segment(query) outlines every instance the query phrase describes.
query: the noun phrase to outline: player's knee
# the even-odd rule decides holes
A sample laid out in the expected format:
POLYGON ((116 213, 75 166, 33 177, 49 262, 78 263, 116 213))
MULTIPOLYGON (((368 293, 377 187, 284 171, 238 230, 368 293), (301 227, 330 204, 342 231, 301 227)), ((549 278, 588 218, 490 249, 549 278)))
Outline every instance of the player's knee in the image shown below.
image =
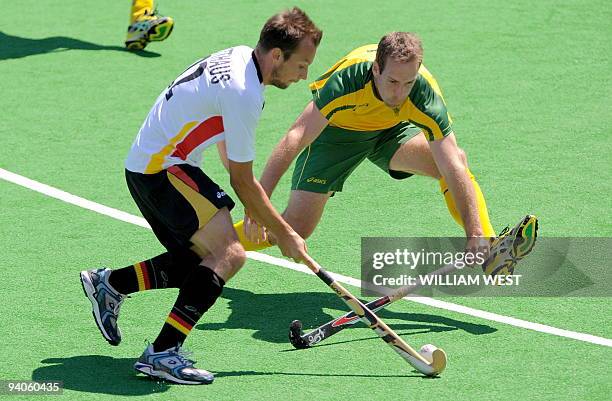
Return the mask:
POLYGON ((228 246, 226 256, 228 264, 229 264, 234 272, 239 270, 246 262, 247 257, 243 246, 238 242, 234 242, 228 246))
POLYGON ((433 166, 431 166, 431 170, 430 175, 435 179, 440 180, 442 176, 437 166, 434 161, 433 166))
POLYGON ((305 239, 307 238, 313 233, 315 226, 311 224, 308 223, 310 222, 299 222, 295 224, 291 224, 291 225, 295 232, 303 238, 305 239))
POLYGON ((304 221, 302 212, 289 208, 287 208, 282 215, 283 219, 288 223, 295 232, 303 238, 307 238, 312 232, 314 228, 309 228, 310 225, 308 221, 304 221))

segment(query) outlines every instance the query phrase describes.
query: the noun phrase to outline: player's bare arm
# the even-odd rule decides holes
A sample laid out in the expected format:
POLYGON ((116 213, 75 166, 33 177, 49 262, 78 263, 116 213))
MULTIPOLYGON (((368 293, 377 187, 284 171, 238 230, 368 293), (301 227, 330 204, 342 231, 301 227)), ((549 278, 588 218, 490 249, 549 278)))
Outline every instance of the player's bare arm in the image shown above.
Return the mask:
POLYGON ((449 189, 455 201, 459 212, 464 223, 464 230, 468 238, 484 236, 478 212, 475 190, 469 176, 465 165, 460 157, 459 152, 454 133, 450 133, 445 138, 430 142, 430 146, 433 157, 441 175, 445 178, 449 189))
MULTIPOLYGON (((280 179, 300 152, 314 141, 320 134, 328 123, 328 122, 311 100, 296 120, 287 133, 276 146, 268 160, 260 182, 268 197, 271 197, 274 190, 280 179)), ((268 237, 265 226, 259 225, 247 209, 244 218, 244 231, 247 238, 252 242, 259 243, 268 239, 268 237)), ((219 148, 220 154, 222 151, 221 146, 219 148)), ((277 241, 270 238, 273 243, 277 241)))
MULTIPOLYGON (((280 179, 300 152, 317 138, 328 123, 328 121, 311 100, 307 105, 302 113, 298 117, 284 137, 279 141, 268 160, 261 177, 260 184, 270 198, 280 179)), ((227 171, 229 172, 229 167, 225 141, 221 141, 216 144, 220 158, 227 171)))
POLYGON ((328 123, 315 104, 311 101, 296 120, 287 133, 276 146, 268 160, 261 178, 261 185, 270 198, 274 190, 280 179, 300 152, 317 138, 328 123))
POLYGON ((279 247, 284 255, 298 261, 305 260, 306 256, 306 246, 304 241, 282 218, 272 205, 268 197, 259 182, 255 179, 252 169, 252 162, 236 162, 229 160, 230 183, 239 198, 254 219, 266 227, 275 237, 279 247))

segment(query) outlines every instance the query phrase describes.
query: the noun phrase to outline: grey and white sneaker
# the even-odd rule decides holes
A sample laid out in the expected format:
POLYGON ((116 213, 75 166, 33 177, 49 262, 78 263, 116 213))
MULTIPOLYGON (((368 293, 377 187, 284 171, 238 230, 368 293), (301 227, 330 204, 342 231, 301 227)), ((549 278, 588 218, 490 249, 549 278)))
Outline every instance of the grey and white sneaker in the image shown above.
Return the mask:
POLYGON ((160 378, 172 382, 182 384, 209 384, 213 382, 214 378, 213 374, 205 370, 196 368, 193 364, 197 362, 188 358, 192 353, 183 350, 177 346, 161 352, 154 352, 153 345, 149 344, 134 366, 134 369, 149 376, 156 378, 160 378))
POLYGON ((80 277, 83 289, 87 297, 92 303, 94 319, 100 331, 106 340, 112 345, 118 345, 121 340, 121 333, 117 325, 117 321, 121 305, 127 296, 119 293, 109 284, 108 280, 111 270, 107 268, 101 268, 99 269, 93 269, 80 272, 80 277))

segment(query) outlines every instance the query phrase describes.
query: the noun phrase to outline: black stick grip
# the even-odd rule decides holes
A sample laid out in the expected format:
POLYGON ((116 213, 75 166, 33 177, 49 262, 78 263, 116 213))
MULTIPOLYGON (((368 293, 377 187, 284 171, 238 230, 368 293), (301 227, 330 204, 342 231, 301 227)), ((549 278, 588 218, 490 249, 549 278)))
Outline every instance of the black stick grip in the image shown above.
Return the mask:
POLYGON ((316 275, 329 286, 335 281, 332 277, 328 272, 321 268, 320 268, 316 275))

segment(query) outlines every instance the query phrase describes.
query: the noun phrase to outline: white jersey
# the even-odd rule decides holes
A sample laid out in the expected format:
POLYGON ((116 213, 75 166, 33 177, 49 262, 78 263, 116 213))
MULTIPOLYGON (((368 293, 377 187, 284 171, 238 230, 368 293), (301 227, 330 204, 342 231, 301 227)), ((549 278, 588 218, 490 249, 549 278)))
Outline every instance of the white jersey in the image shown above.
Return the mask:
POLYGON ((200 166, 204 149, 221 140, 226 140, 227 155, 230 160, 238 162, 252 161, 255 156, 254 140, 256 127, 264 104, 262 76, 252 49, 246 46, 238 46, 221 51, 195 63, 184 72, 165 90, 159 96, 140 129, 126 160, 125 166, 129 171, 149 174, 156 173, 173 165, 185 163, 196 167, 200 166))

